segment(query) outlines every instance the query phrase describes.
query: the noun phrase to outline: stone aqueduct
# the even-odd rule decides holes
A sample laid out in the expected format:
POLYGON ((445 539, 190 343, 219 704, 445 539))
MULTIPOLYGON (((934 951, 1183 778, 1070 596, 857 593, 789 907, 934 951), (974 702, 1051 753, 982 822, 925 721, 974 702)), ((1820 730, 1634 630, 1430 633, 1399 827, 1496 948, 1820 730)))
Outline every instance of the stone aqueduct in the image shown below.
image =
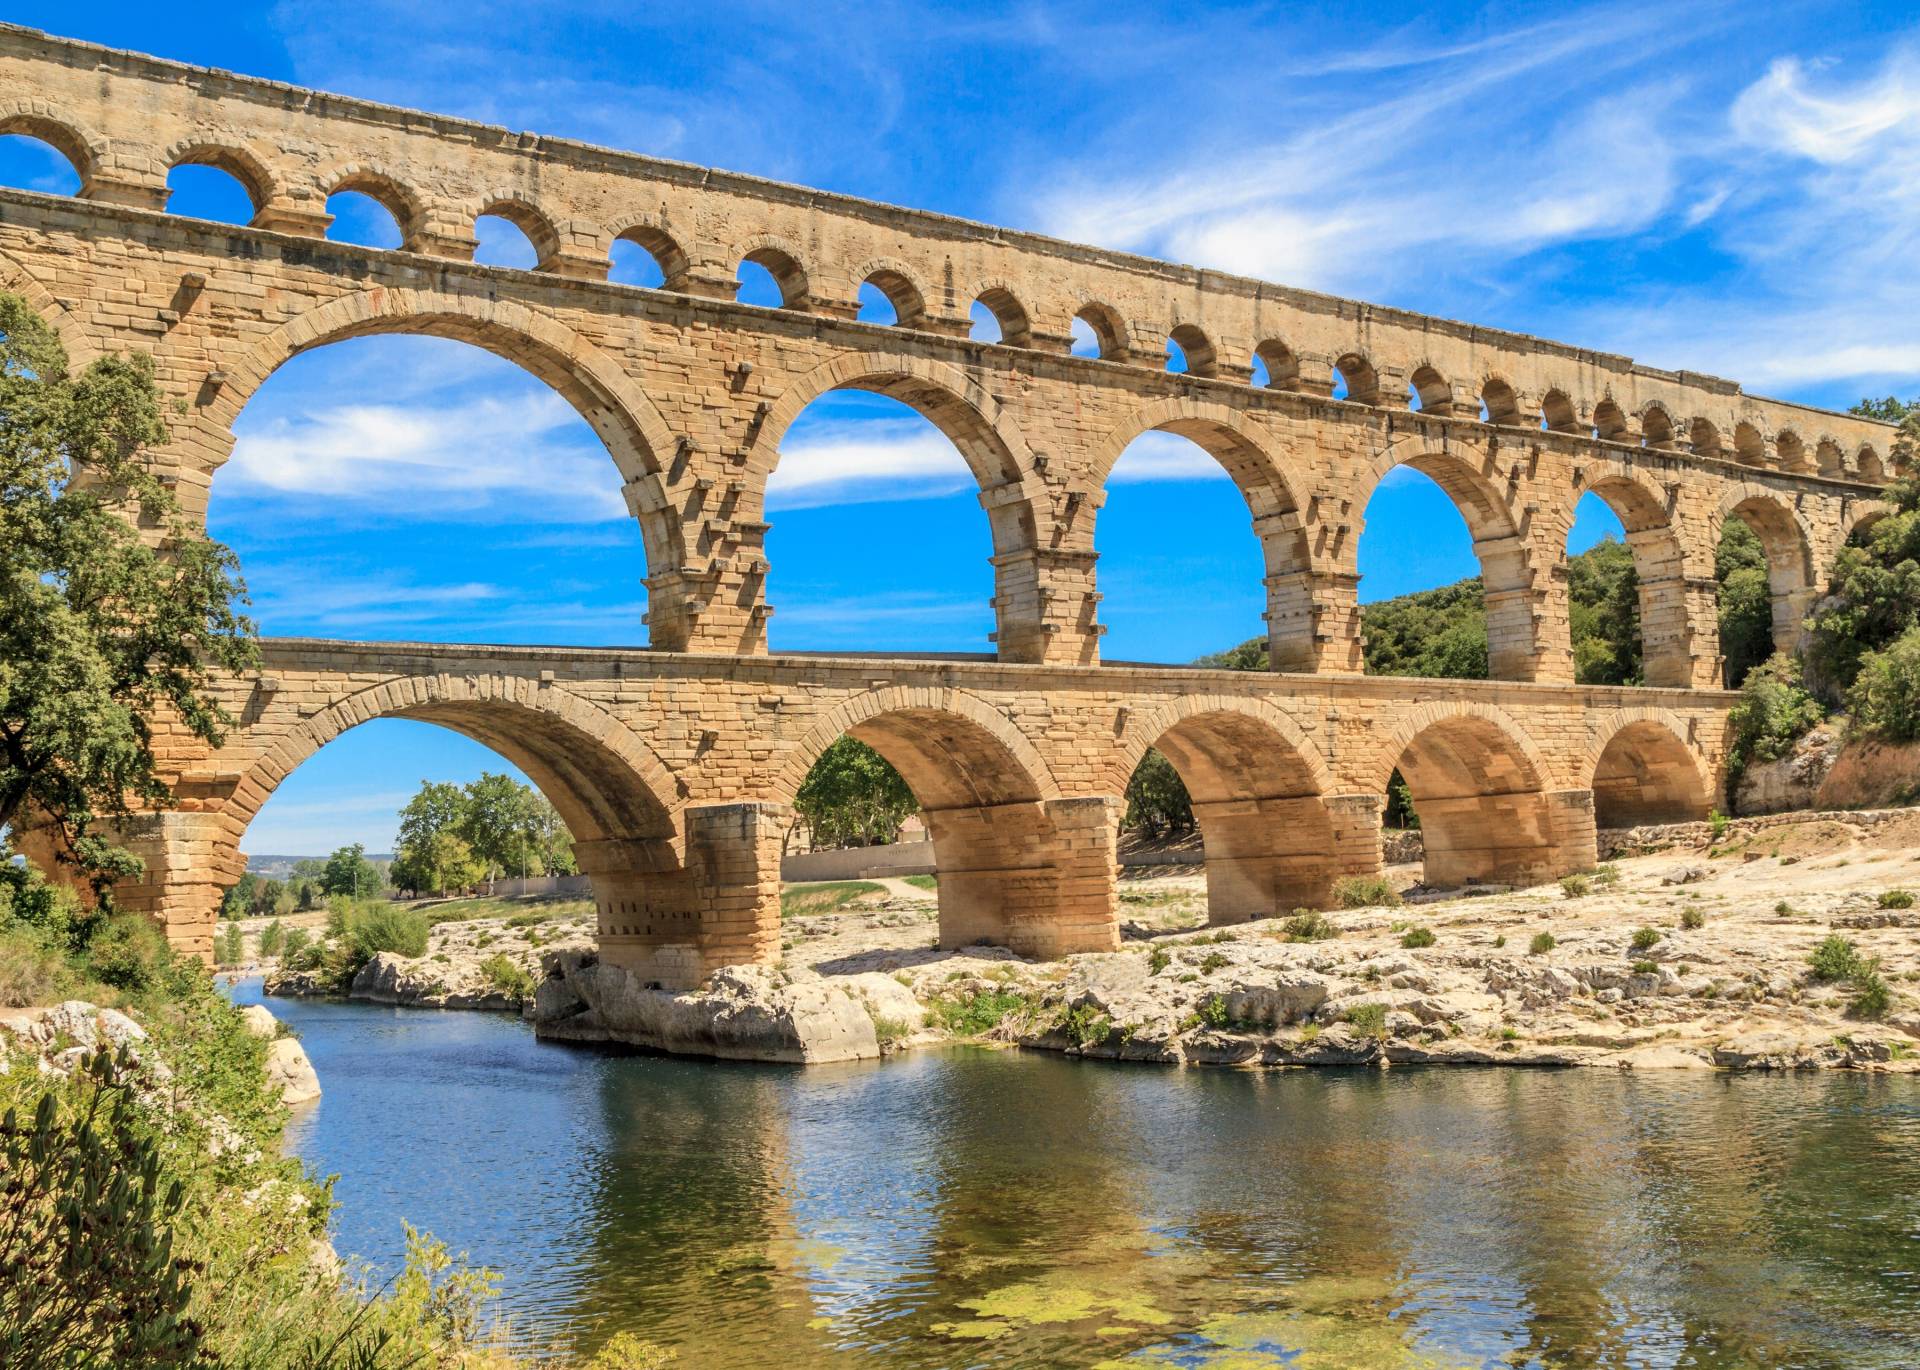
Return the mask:
POLYGON ((241 833, 280 779, 338 732, 377 716, 420 718, 465 732, 522 765, 565 815, 597 894, 603 955, 667 985, 778 951, 778 855, 794 792, 814 756, 849 732, 892 759, 925 805, 938 857, 943 940, 991 939, 1043 956, 1113 945, 1117 796, 1147 746, 1170 756, 1194 796, 1206 843, 1211 917, 1227 922, 1324 901, 1335 878, 1379 869, 1381 793, 1396 765, 1411 783, 1427 830, 1429 879, 1531 882, 1591 864, 1598 825, 1704 814, 1719 783, 1724 725, 1712 552, 1726 516, 1751 524, 1768 550, 1777 637, 1791 642, 1835 549, 1875 511, 1892 433, 1882 424, 1747 395, 1730 382, 1515 335, 766 181, 398 109, 0 27, 0 131, 38 136, 67 155, 83 182, 77 199, 0 190, 0 285, 30 298, 76 357, 145 350, 182 412, 156 459, 196 513, 233 444, 232 420, 274 369, 302 350, 369 333, 425 333, 467 340, 523 365, 571 401, 607 444, 646 546, 650 649, 626 651, 270 641, 262 675, 223 686, 240 724, 217 752, 162 738, 180 806, 138 824, 148 881, 121 894, 162 919, 177 944, 207 951, 218 889, 238 875, 241 833), (767 655, 763 497, 786 428, 815 397, 845 387, 899 398, 951 437, 977 477, 995 551, 995 656, 949 659, 767 655), (1093 536, 1107 474, 1130 440, 1156 428, 1188 436, 1221 462, 1242 491, 1265 558, 1272 675, 1102 664, 1093 536), (1399 464, 1433 476, 1466 516, 1486 584, 1493 681, 1412 681, 1362 677, 1355 554, 1368 494, 1399 464), (1564 547, 1578 499, 1591 490, 1621 516, 1640 576, 1647 689, 1572 685, 1564 547), (244 228, 166 214, 168 170, 185 162, 219 165, 245 184, 257 213, 244 228), (405 241, 392 252, 325 241, 329 194, 363 190, 392 209, 405 241), (533 271, 474 265, 474 219, 483 213, 511 218, 540 253, 533 271), (657 291, 606 283, 616 239, 645 246, 666 276, 657 291), (734 302, 739 263, 766 265, 785 297, 779 310, 734 302), (855 320, 865 282, 894 302, 896 325, 855 320), (999 342, 967 337, 976 300, 999 320, 999 342), (1092 325, 1102 356, 1069 355, 1074 319, 1092 325), (1161 367, 1169 337, 1185 352, 1186 375, 1161 367))

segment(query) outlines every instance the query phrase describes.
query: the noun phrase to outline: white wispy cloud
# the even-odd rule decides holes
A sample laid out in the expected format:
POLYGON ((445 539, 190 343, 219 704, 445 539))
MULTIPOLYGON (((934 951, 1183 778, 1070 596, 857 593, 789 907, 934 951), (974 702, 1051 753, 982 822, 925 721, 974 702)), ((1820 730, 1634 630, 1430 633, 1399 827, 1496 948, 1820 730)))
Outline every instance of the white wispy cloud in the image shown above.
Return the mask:
POLYGON ((938 497, 976 488, 978 483, 964 459, 949 440, 923 421, 874 418, 841 420, 794 432, 784 444, 767 486, 766 501, 768 510, 793 510, 832 504, 867 503, 938 497))
POLYGON ((372 503, 390 507, 398 499, 416 500, 415 511, 422 516, 494 516, 523 522, 531 500, 549 521, 597 522, 627 517, 614 464, 573 407, 543 387, 510 397, 466 396, 455 402, 339 404, 241 426, 233 454, 220 476, 221 491, 326 498, 347 505, 372 503))
POLYGON ((1231 477, 1217 460, 1190 440, 1172 433, 1150 432, 1135 439, 1123 452, 1109 476, 1109 483, 1143 483, 1161 481, 1227 480, 1231 477))

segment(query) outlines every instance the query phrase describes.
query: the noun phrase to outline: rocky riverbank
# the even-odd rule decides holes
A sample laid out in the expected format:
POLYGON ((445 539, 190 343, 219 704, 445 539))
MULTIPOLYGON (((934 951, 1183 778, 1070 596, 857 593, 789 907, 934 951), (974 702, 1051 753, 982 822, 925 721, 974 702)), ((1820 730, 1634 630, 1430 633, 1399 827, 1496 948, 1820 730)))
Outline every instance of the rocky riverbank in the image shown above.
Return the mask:
POLYGON ((730 1058, 806 1062, 870 1058, 960 1036, 1118 1061, 1254 1066, 1451 1062, 1651 1068, 1920 1068, 1920 912, 1904 893, 1920 889, 1920 812, 1809 815, 1642 831, 1615 839, 1630 855, 1564 884, 1521 890, 1422 891, 1414 866, 1395 869, 1402 904, 1205 929, 1203 877, 1187 875, 1124 882, 1122 950, 1034 964, 995 948, 937 949, 935 895, 892 881, 829 912, 790 916, 781 966, 725 968, 692 994, 648 989, 594 957, 588 916, 439 924, 425 958, 379 957, 356 977, 351 997, 406 1005, 519 1009, 542 1036, 730 1058), (499 989, 479 967, 503 955, 533 977, 524 996, 499 989), (1818 946, 1836 936, 1850 949, 1846 972, 1819 978, 1809 960, 1818 946))

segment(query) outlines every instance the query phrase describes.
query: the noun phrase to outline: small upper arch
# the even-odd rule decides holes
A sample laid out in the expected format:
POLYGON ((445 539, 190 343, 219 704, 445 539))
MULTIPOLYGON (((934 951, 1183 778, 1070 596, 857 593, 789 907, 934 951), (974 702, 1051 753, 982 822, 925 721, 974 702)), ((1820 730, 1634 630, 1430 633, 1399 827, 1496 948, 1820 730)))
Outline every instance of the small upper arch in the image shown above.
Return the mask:
POLYGON ((38 100, 0 103, 0 135, 19 134, 44 142, 60 153, 74 169, 84 188, 107 154, 105 141, 89 133, 79 121, 57 107, 38 100))
POLYGON ((1210 377, 1218 375, 1218 357, 1215 345, 1205 332, 1196 325, 1189 323, 1175 325, 1169 334, 1169 342, 1179 350, 1185 362, 1186 374, 1198 377, 1210 377))
POLYGON ((860 285, 871 285, 883 295, 894 311, 896 327, 921 328, 926 322, 928 291, 912 267, 894 258, 883 257, 872 260, 860 267, 857 274, 860 285))
POLYGON ((1496 374, 1490 374, 1482 380, 1481 395, 1484 422, 1499 426, 1512 426, 1521 423, 1520 403, 1517 393, 1509 381, 1496 374))
POLYGON ((246 148, 224 143, 194 138, 177 143, 163 155, 168 170, 181 166, 205 166, 212 167, 234 178, 246 192, 257 217, 275 197, 278 189, 276 178, 263 160, 246 148))
POLYGON ((1340 381, 1344 383, 1347 401, 1364 404, 1376 404, 1380 401, 1378 369, 1364 353, 1356 350, 1345 353, 1336 360, 1334 367, 1340 381))
POLYGON ((1291 391, 1300 388, 1301 367, 1298 355, 1285 343, 1277 339, 1269 339, 1258 344, 1254 350, 1254 356, 1266 372, 1266 388, 1291 391))
POLYGON ((403 249, 411 247, 420 232, 424 215, 421 199, 405 181, 376 163, 346 163, 321 180, 321 187, 326 198, 345 192, 364 195, 378 204, 391 215, 400 232, 403 249))
POLYGON ((978 283, 973 296, 974 302, 991 316, 999 332, 998 342, 1005 346, 1029 348, 1033 345, 1031 314, 1011 287, 1004 280, 990 279, 978 283))
POLYGON ((1593 415, 1593 432, 1596 437, 1604 441, 1625 442, 1632 428, 1626 411, 1609 395, 1596 404, 1593 415))
POLYGON ((1876 448, 1871 443, 1862 443, 1856 452, 1855 467, 1861 479, 1871 481, 1883 481, 1887 474, 1884 462, 1876 448))
POLYGON ((621 242, 633 243, 651 257, 662 278, 661 289, 675 290, 681 287, 690 268, 690 256, 666 225, 662 217, 648 214, 614 222, 608 233, 608 249, 611 254, 613 244, 621 242))
POLYGON ((772 235, 759 235, 739 245, 738 258, 742 265, 752 264, 765 270, 771 276, 780 295, 779 309, 805 310, 811 301, 811 286, 798 248, 786 239, 772 235))
POLYGON ((1737 423, 1734 430, 1733 447, 1735 459, 1742 464, 1752 466, 1765 465, 1766 447, 1764 436, 1755 424, 1744 420, 1737 423))
POLYGON ((540 270, 560 252, 560 237, 551 216, 523 195, 508 191, 481 196, 473 202, 473 218, 494 217, 505 220, 519 230, 532 246, 540 270))
POLYGON ((1413 370, 1409 379, 1410 399, 1417 399, 1419 409, 1424 412, 1446 412, 1451 406, 1451 386, 1439 370, 1429 362, 1423 362, 1413 370))
POLYGON ((1838 441, 1829 435, 1821 437, 1816 448, 1815 461, 1818 472, 1824 476, 1838 476, 1844 474, 1845 464, 1844 452, 1838 441))
POLYGON ((1712 421, 1704 417, 1696 417, 1689 426, 1689 446, 1695 454, 1703 456, 1718 456, 1722 454, 1722 447, 1719 429, 1712 421))
POLYGON ((1568 433, 1577 431, 1580 426, 1576 406, 1569 396, 1562 390, 1555 388, 1547 391, 1542 400, 1541 421, 1542 427, 1550 431, 1568 433))
POLYGON ((1124 358, 1128 352, 1126 323, 1117 310, 1101 301, 1088 299, 1083 301, 1072 317, 1086 326, 1091 334, 1097 358, 1112 360, 1124 358))
POLYGON ((1656 400, 1650 402, 1640 410, 1639 419, 1643 445, 1650 448, 1671 448, 1676 441, 1677 427, 1671 414, 1661 402, 1656 400))
POLYGON ((1808 462, 1804 441, 1793 429, 1784 429, 1775 437, 1774 446, 1778 461, 1782 468, 1791 471, 1800 471, 1806 469, 1808 462))

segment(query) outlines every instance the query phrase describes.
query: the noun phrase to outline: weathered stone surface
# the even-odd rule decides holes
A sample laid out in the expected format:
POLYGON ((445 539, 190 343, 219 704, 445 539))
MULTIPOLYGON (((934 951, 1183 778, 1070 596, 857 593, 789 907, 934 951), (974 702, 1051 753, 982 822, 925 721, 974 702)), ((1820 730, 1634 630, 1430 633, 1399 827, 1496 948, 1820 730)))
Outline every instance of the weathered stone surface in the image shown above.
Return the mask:
POLYGON ((695 991, 675 992, 647 987, 624 969, 601 962, 588 953, 568 952, 549 957, 546 980, 535 997, 534 1031, 542 1037, 578 1041, 619 1042, 679 1053, 758 1061, 814 1063, 877 1058, 882 1052, 869 1003, 903 1015, 901 1020, 917 1026, 923 1011, 899 985, 875 974, 857 977, 861 983, 850 988, 810 972, 789 972, 762 966, 723 967, 695 991), (898 995, 880 989, 880 981, 891 985, 898 995))
POLYGON ((289 1105, 304 1104, 320 1097, 321 1087, 316 1073, 301 1043, 293 1037, 279 1037, 269 1042, 267 1049, 267 1074, 269 1084, 279 1089, 283 1101, 289 1105))

